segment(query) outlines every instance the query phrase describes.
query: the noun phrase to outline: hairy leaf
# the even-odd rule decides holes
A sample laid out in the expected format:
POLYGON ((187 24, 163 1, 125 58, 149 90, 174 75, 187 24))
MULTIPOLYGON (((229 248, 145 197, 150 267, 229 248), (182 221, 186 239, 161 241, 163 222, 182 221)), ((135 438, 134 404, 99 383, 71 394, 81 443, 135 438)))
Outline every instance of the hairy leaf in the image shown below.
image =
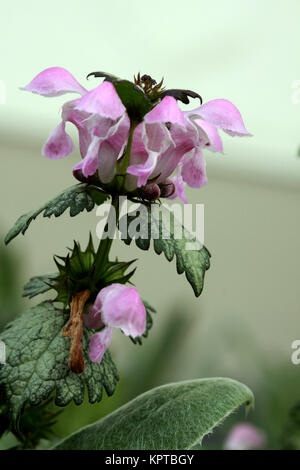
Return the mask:
POLYGON ((38 276, 33 277, 25 284, 24 289, 23 296, 26 297, 32 298, 37 295, 47 292, 48 290, 52 289, 52 283, 54 283, 54 279, 58 276, 58 272, 53 274, 49 274, 38 276))
POLYGON ((119 227, 122 234, 122 238, 125 243, 129 245, 134 237, 136 245, 141 249, 149 250, 151 238, 153 239, 154 249, 157 254, 164 253, 168 261, 172 261, 175 255, 178 275, 185 272, 186 278, 191 285, 196 296, 200 295, 203 289, 205 272, 210 266, 210 254, 206 247, 200 244, 182 225, 174 216, 174 215, 167 207, 155 205, 149 206, 142 205, 135 211, 122 217, 119 222, 119 227))
POLYGON ((51 302, 46 301, 26 311, 9 325, 0 335, 0 339, 6 344, 6 364, 0 366, 0 386, 5 396, 5 401, 8 405, 13 425, 16 425, 21 412, 26 404, 34 406, 38 405, 48 398, 55 390, 55 403, 59 406, 66 406, 72 399, 78 405, 82 403, 86 385, 90 403, 101 402, 103 386, 109 396, 113 394, 118 380, 117 370, 111 358, 109 351, 106 352, 100 365, 90 361, 88 351, 88 343, 92 332, 84 329, 83 342, 85 361, 85 371, 78 376, 69 370, 68 364, 70 344, 69 339, 62 337, 62 329, 69 317, 69 311, 56 308, 51 302))
POLYGON ((30 224, 42 212, 44 217, 49 217, 53 216, 58 217, 64 213, 66 209, 70 208, 70 216, 73 217, 85 210, 90 211, 94 208, 95 203, 99 205, 103 203, 110 196, 98 190, 93 186, 85 184, 77 184, 65 190, 57 196, 43 205, 39 209, 31 211, 21 216, 16 222, 5 238, 5 244, 7 244, 18 235, 22 232, 23 236, 30 224))
POLYGON ((141 450, 184 450, 193 448, 197 443, 201 443, 204 436, 209 433, 233 411, 243 404, 250 406, 253 402, 252 392, 244 385, 231 379, 223 378, 209 378, 175 383, 162 386, 151 390, 143 394, 94 424, 81 429, 61 442, 55 449, 64 450, 141 450))

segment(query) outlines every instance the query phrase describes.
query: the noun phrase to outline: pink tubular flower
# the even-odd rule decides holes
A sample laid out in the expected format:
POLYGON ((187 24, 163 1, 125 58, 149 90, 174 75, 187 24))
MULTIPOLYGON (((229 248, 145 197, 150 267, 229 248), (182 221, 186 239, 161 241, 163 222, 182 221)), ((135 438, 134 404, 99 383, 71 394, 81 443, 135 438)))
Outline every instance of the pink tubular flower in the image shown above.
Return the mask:
POLYGON ((100 363, 105 352, 109 346, 112 338, 112 328, 120 328, 125 335, 135 337, 142 335, 146 327, 146 311, 136 288, 116 283, 104 288, 99 292, 94 304, 85 315, 85 325, 91 329, 96 329, 104 327, 100 332, 96 333, 91 337, 90 344, 90 356, 92 361, 100 363))
MULTIPOLYGON (((133 125, 112 81, 105 81, 90 91, 84 89, 66 69, 54 67, 45 70, 39 74, 23 89, 48 97, 61 95, 65 93, 78 93, 80 97, 64 104, 62 108, 62 121, 50 135, 42 151, 46 157, 53 159, 63 158, 71 153, 74 147, 72 141, 65 128, 67 122, 73 123, 78 130, 80 151, 82 159, 73 169, 74 176, 81 181, 97 174, 101 184, 106 185, 112 183, 117 173, 118 160, 122 158, 128 148, 130 152, 127 168, 122 168, 124 179, 123 189, 130 192, 142 190, 142 195, 150 194, 152 198, 156 197, 178 197, 186 203, 185 184, 196 189, 207 183, 206 166, 203 151, 205 149, 215 152, 223 152, 223 145, 219 132, 219 128, 231 136, 249 136, 240 113, 231 102, 223 99, 212 100, 190 111, 182 111, 179 107, 177 100, 164 91, 159 99, 159 91, 157 87, 152 109, 133 125), (159 190, 172 180, 174 190, 170 193, 159 190), (150 184, 158 185, 156 193, 143 189, 150 184), (131 143, 129 139, 130 129, 134 130, 131 143)), ((156 88, 147 89, 138 87, 140 92, 144 92, 148 101, 156 88)))
POLYGON ((184 191, 185 183, 194 188, 199 188, 207 183, 206 164, 202 150, 207 149, 213 152, 223 152, 222 141, 218 132, 218 127, 232 136, 250 136, 245 127, 241 115, 235 106, 227 100, 213 100, 194 110, 186 112, 182 112, 174 98, 167 96, 151 111, 145 115, 144 120, 134 131, 130 165, 127 170, 128 173, 137 176, 137 186, 145 185, 148 179, 162 184, 175 172, 171 179, 175 186, 175 192, 169 198, 179 197, 183 202, 187 202, 184 191))
POLYGON ((232 428, 229 434, 226 439, 224 447, 227 450, 244 450, 261 449, 265 445, 266 441, 266 437, 264 433, 259 429, 251 424, 245 423, 239 423, 232 428))
POLYGON ((43 71, 32 80, 23 90, 29 91, 46 96, 58 96, 70 92, 80 93, 83 97, 64 103, 62 110, 62 121, 50 135, 43 149, 43 154, 47 157, 53 159, 63 158, 71 153, 74 147, 70 137, 65 130, 65 125, 68 121, 74 124, 78 129, 81 155, 83 160, 74 167, 74 171, 81 170, 84 177, 92 176, 98 169, 103 183, 109 182, 113 177, 114 170, 117 159, 121 156, 126 145, 130 123, 125 109, 113 85, 109 82, 104 82, 91 91, 85 90, 67 70, 58 67, 54 67, 43 71))

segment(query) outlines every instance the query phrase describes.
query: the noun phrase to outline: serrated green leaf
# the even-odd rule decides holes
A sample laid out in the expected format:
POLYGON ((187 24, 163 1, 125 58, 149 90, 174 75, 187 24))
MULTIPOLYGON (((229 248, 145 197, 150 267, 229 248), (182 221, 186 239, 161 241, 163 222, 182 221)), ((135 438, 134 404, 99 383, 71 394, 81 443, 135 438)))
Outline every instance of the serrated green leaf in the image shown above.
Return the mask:
POLYGON ((48 290, 52 289, 53 280, 58 276, 58 272, 53 274, 49 274, 38 276, 33 277, 26 283, 24 287, 23 296, 26 297, 32 298, 37 295, 47 292, 48 290))
POLYGON ((6 363, 0 366, 0 386, 5 394, 5 401, 9 406, 12 423, 16 425, 19 416, 26 404, 34 406, 38 405, 48 398, 55 390, 55 403, 59 406, 66 406, 72 399, 78 406, 83 402, 86 385, 90 403, 101 402, 103 386, 109 396, 113 394, 118 380, 117 370, 111 358, 109 351, 106 352, 100 365, 90 361, 88 351, 88 344, 92 331, 85 329, 82 340, 85 360, 85 371, 78 376, 69 370, 68 364, 70 345, 69 338, 62 338, 62 329, 69 317, 69 311, 57 308, 50 302, 46 301, 28 310, 11 323, 7 327, 0 335, 0 339, 6 344, 6 363))
POLYGON ((70 216, 73 217, 85 210, 89 212, 94 208, 95 204, 100 205, 108 199, 109 195, 101 192, 92 186, 82 183, 73 186, 65 190, 57 196, 46 203, 38 209, 29 212, 21 216, 16 222, 5 238, 5 244, 7 244, 18 235, 21 233, 24 235, 30 224, 42 212, 44 217, 49 217, 53 216, 58 217, 64 213, 69 207, 70 211, 70 216))
POLYGON ((210 254, 206 247, 200 244, 176 219, 170 210, 163 205, 160 206, 156 205, 148 206, 142 205, 133 213, 123 216, 119 223, 119 227, 122 234, 122 238, 125 243, 129 245, 134 237, 137 246, 143 250, 148 250, 150 246, 150 242, 152 237, 155 253, 160 254, 163 252, 168 261, 172 261, 175 255, 176 259, 176 265, 178 274, 185 272, 186 278, 191 285, 197 298, 203 290, 205 272, 210 268, 210 254), (130 232, 132 226, 132 224, 138 222, 140 237, 135 237, 130 232), (195 249, 189 249, 192 245, 195 249))
POLYGON ((143 300, 143 303, 145 307, 146 311, 146 327, 145 331, 142 336, 136 337, 134 338, 130 337, 130 338, 134 344, 138 344, 141 345, 142 343, 142 337, 147 338, 150 331, 153 325, 153 321, 152 316, 153 313, 156 313, 156 310, 147 302, 143 300))
POLYGON ((250 406, 254 400, 252 392, 244 385, 231 379, 223 378, 209 378, 175 383, 162 386, 146 392, 96 423, 81 429, 61 442, 54 450, 167 450, 184 450, 193 448, 197 443, 201 443, 204 436, 209 433, 231 413, 242 405, 250 406))

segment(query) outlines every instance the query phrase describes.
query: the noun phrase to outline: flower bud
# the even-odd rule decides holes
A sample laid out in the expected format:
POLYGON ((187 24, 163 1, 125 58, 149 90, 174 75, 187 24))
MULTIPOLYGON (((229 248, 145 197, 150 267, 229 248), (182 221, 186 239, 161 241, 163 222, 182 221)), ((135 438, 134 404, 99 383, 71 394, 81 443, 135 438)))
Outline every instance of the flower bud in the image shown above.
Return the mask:
POLYGON ((151 201, 155 201, 160 197, 161 193, 160 187, 156 184, 155 183, 151 183, 151 184, 146 185, 140 192, 141 197, 146 200, 151 201))
POLYGON ((165 179, 167 180, 163 183, 162 183, 159 185, 160 189, 160 196, 163 198, 167 198, 173 195, 175 191, 175 186, 173 182, 169 179, 165 179))
POLYGON ((73 176, 79 181, 83 183, 87 183, 89 178, 84 176, 81 169, 74 169, 73 172, 73 176))
POLYGON ((99 180, 98 173, 93 174, 95 175, 85 177, 81 169, 73 169, 73 175, 76 179, 82 183, 94 184, 99 185, 99 180))

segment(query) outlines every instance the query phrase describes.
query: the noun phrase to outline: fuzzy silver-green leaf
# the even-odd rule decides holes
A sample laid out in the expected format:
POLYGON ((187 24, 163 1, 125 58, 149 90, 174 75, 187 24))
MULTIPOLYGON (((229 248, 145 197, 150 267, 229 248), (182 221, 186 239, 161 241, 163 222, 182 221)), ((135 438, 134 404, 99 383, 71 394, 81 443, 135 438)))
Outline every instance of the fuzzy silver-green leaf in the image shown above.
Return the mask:
POLYGON ((162 386, 146 392, 99 421, 76 432, 61 442, 55 449, 66 450, 184 450, 193 448, 202 441, 203 437, 209 433, 231 413, 242 405, 249 406, 253 404, 253 395, 247 386, 228 378, 208 378, 175 383, 162 386))
POLYGON ((62 337, 62 329, 69 318, 69 311, 56 308, 50 301, 46 301, 26 311, 6 327, 0 335, 0 339, 6 344, 6 363, 0 366, 0 386, 5 396, 5 401, 9 405, 12 422, 15 425, 21 412, 26 404, 34 406, 40 404, 55 391, 55 403, 59 406, 65 406, 73 400, 78 405, 83 402, 86 386, 90 403, 101 402, 103 386, 109 396, 113 394, 118 380, 117 370, 111 358, 109 351, 106 352, 100 365, 90 361, 88 351, 88 343, 92 332, 84 329, 84 334, 82 338, 85 362, 85 371, 79 375, 72 373, 68 367, 70 340, 62 337))

